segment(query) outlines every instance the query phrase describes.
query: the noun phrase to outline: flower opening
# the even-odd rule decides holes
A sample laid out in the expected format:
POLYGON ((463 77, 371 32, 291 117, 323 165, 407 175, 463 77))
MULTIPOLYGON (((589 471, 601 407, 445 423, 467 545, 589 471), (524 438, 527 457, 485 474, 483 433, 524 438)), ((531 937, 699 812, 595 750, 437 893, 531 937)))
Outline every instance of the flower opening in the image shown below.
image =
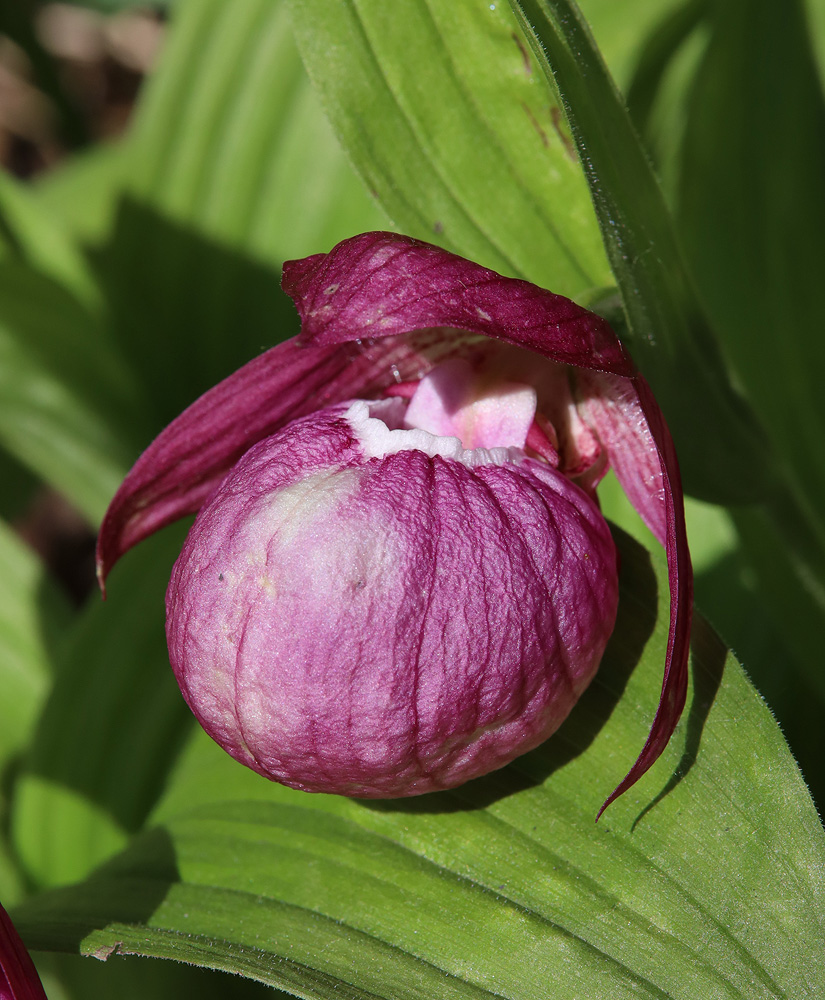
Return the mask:
POLYGON ((363 796, 403 796, 450 787, 501 766, 546 739, 562 722, 595 673, 614 625, 618 590, 615 549, 594 495, 606 468, 612 466, 633 503, 667 550, 671 585, 671 623, 661 702, 646 746, 608 803, 640 777, 666 745, 684 704, 692 584, 677 468, 669 433, 651 392, 604 321, 560 296, 494 273, 425 243, 383 232, 345 240, 330 252, 284 265, 284 288, 294 297, 302 322, 301 336, 267 351, 193 404, 144 453, 114 499, 101 530, 97 557, 101 579, 121 553, 162 525, 195 510, 199 514, 173 573, 167 596, 167 632, 172 663, 185 697, 206 730, 226 751, 261 773, 295 787, 363 796))

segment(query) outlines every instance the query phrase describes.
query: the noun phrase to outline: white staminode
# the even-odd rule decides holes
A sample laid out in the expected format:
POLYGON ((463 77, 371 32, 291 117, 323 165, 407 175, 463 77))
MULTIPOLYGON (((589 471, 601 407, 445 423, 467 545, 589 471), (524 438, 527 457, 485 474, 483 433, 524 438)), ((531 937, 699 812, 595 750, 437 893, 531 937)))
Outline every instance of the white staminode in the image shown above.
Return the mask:
POLYGON ((439 436, 418 428, 405 429, 403 425, 406 406, 406 400, 396 397, 371 402, 356 400, 349 406, 344 415, 349 423, 367 458, 381 458, 404 451, 414 450, 421 451, 431 457, 438 456, 460 462, 469 467, 492 464, 497 465, 517 463, 524 457, 521 448, 504 447, 464 449, 460 439, 455 436, 439 436))
POLYGON ((537 394, 532 386, 500 377, 461 358, 453 358, 437 366, 420 381, 406 411, 405 426, 423 429, 439 436, 458 436, 465 449, 508 447, 524 448, 537 409, 537 394))

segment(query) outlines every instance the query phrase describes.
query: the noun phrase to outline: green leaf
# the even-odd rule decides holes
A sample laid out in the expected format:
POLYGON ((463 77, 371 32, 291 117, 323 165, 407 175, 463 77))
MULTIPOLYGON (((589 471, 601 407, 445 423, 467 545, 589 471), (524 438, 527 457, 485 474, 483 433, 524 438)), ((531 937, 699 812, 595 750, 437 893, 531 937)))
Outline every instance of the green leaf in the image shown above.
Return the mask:
POLYGON ((129 144, 127 140, 114 143, 96 145, 91 149, 64 160, 48 171, 40 175, 32 182, 30 191, 43 213, 58 221, 62 229, 71 234, 78 244, 98 245, 110 236, 118 203, 129 168, 129 144))
POLYGON ((654 52, 661 53, 660 44, 665 40, 663 29, 681 18, 681 12, 689 7, 697 6, 696 0, 659 0, 655 3, 645 0, 623 0, 622 4, 611 0, 579 0, 578 5, 592 32, 601 54, 610 70, 611 75, 623 93, 628 94, 641 66, 651 67, 650 58, 654 52))
POLYGON ((320 112, 294 46, 283 6, 270 0, 243 0, 230 4, 209 0, 179 5, 157 70, 146 88, 126 150, 125 197, 121 200, 114 231, 99 257, 120 342, 153 398, 160 426, 196 396, 263 349, 298 331, 294 308, 278 286, 282 260, 322 250, 360 229, 385 227, 386 223, 345 161, 320 112))
POLYGON ((31 191, 0 170, 0 258, 10 258, 25 262, 35 270, 50 277, 88 305, 93 306, 100 298, 87 262, 67 233, 47 206, 43 206, 31 191))
MULTIPOLYGON (((70 613, 65 599, 51 582, 38 558, 4 523, 0 522, 0 691, 0 773, 3 779, 0 785, 0 828, 5 832, 8 826, 8 788, 19 755, 28 741, 51 682, 54 648, 68 624, 70 613)), ((0 840, 0 898, 9 906, 21 892, 19 873, 3 836, 0 840)))
POLYGON ((657 24, 641 48, 633 76, 627 89, 627 104, 630 115, 651 156, 669 203, 675 203, 688 113, 688 98, 707 43, 707 10, 710 0, 687 0, 675 8, 657 24))
POLYGON ((0 176, 0 443, 21 463, 67 496, 93 523, 101 516, 134 453, 142 425, 138 389, 107 333, 100 288, 86 259, 57 218, 32 192, 8 177, 0 176))
POLYGON ((0 702, 0 761, 5 761, 13 750, 19 750, 26 742, 50 683, 54 645, 68 624, 70 612, 66 600, 51 581, 38 557, 4 524, 0 521, 0 688, 4 694, 0 702))
POLYGON ((728 0, 712 5, 712 36, 694 86, 682 168, 680 226, 690 261, 731 364, 766 427, 767 436, 785 462, 783 477, 793 480, 795 493, 825 533, 821 499, 825 490, 825 461, 821 445, 825 432, 825 403, 821 389, 821 373, 825 368, 825 342, 820 331, 822 314, 819 278, 825 268, 825 201, 822 197, 822 178, 825 174, 825 104, 817 77, 800 3, 790 0, 777 18, 775 5, 762 0, 728 0))
POLYGON ((106 1000, 115 996, 119 1000, 177 1000, 194 996, 201 1000, 276 1000, 284 994, 236 976, 216 975, 204 969, 166 962, 116 957, 105 963, 68 955, 40 954, 35 956, 38 970, 49 1000, 106 1000))
POLYGON ((541 68, 559 89, 588 181, 610 261, 621 293, 626 326, 620 314, 611 316, 657 393, 674 434, 688 491, 715 502, 749 501, 765 495, 775 473, 770 456, 765 453, 763 435, 732 389, 713 337, 695 295, 662 193, 621 99, 572 0, 511 0, 541 68))
POLYGON ((663 561, 620 534, 622 588, 619 620, 600 672, 562 730, 542 747, 504 769, 453 791, 411 800, 367 802, 297 792, 269 783, 231 760, 199 731, 188 748, 146 833, 83 884, 39 896, 19 907, 14 916, 29 946, 105 956, 114 951, 161 956, 239 972, 306 997, 537 997, 795 997, 820 997, 825 985, 822 965, 825 835, 775 722, 732 658, 700 618, 694 625, 691 687, 685 718, 661 761, 594 826, 595 811, 641 747, 658 700, 667 631, 667 571, 663 561))
POLYGON ((60 884, 78 879, 124 844, 128 833, 138 829, 154 803, 188 727, 189 716, 169 668, 165 643, 163 592, 183 535, 180 529, 160 533, 127 558, 112 575, 108 601, 93 600, 84 610, 59 655, 57 678, 39 721, 25 769, 15 788, 13 831, 15 846, 28 878, 37 885, 60 884))
POLYGON ((820 333, 819 276, 825 266, 822 238, 825 218, 820 179, 825 171, 825 109, 800 4, 788 3, 779 19, 767 2, 711 4, 711 38, 693 88, 682 165, 680 223, 687 251, 731 365, 766 426, 766 436, 782 459, 783 494, 772 497, 765 506, 736 514, 746 547, 746 556, 756 574, 767 612, 794 654, 790 665, 805 710, 812 697, 823 706, 825 675, 818 652, 825 623, 825 527, 821 499, 825 485, 825 460, 821 457, 825 420, 819 373, 825 366, 825 350, 820 333))
POLYGON ((52 279, 15 259, 0 260, 0 442, 17 459, 65 495, 94 524, 100 518, 129 465, 141 423, 134 385, 106 339, 99 317, 52 279))
POLYGON ((502 272, 523 277, 567 295, 576 296, 612 282, 588 194, 556 97, 536 66, 505 4, 441 3, 434 0, 411 0, 390 5, 351 0, 292 0, 289 4, 302 55, 338 136, 363 178, 401 231, 440 244, 502 272))

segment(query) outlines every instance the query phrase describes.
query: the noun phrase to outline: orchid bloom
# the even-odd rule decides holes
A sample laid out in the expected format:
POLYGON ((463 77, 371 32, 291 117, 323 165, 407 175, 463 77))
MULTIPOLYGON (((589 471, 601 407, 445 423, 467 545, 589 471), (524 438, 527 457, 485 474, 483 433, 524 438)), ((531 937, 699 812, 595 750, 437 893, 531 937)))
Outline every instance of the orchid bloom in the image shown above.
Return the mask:
POLYGON ((5 909, 0 905, 0 1000, 46 1000, 46 995, 33 962, 5 909))
POLYGON ((198 512, 167 591, 167 635, 172 665, 185 698, 208 734, 233 756, 265 776, 297 788, 363 797, 398 797, 448 788, 493 770, 541 743, 557 729, 593 677, 614 626, 618 596, 616 549, 594 497, 597 483, 611 465, 628 496, 668 553, 671 620, 661 699, 647 742, 629 773, 602 808, 634 783, 656 760, 672 734, 685 702, 692 582, 678 469, 670 435, 654 396, 605 321, 567 299, 520 280, 507 278, 434 246, 393 233, 355 236, 325 253, 285 264, 283 283, 303 321, 300 335, 265 352, 198 399, 148 447, 118 491, 101 528, 97 552, 100 584, 115 561, 140 540, 183 515, 198 512))

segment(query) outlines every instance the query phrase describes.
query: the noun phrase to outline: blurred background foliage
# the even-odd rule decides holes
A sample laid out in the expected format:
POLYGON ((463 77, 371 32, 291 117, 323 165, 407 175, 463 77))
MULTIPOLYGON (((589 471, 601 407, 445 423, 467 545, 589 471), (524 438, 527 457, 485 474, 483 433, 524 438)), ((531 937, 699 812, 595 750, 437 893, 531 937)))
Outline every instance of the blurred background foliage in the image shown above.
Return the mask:
MULTIPOLYGON (((110 0, 71 4, 13 0, 0 5, 0 481, 0 898, 8 905, 37 897, 40 889, 70 885, 126 847, 122 871, 162 881, 164 851, 135 836, 171 808, 163 789, 184 787, 200 751, 166 662, 161 597, 181 533, 167 532, 130 557, 113 578, 113 599, 104 607, 93 592, 93 533, 119 481, 150 438, 195 397, 260 351, 297 332, 297 318, 278 284, 282 261, 326 249, 355 232, 388 227, 423 238, 596 307, 613 321, 658 394, 682 457, 698 607, 737 656, 775 715, 819 809, 824 801, 825 469, 821 276, 825 271, 825 112, 825 4, 813 0, 676 0, 581 0, 579 7, 550 0, 503 3, 345 0, 186 0, 148 7, 110 0)), ((171 965, 123 960, 111 972, 53 954, 43 962, 51 997, 112 992, 177 996, 184 987, 244 996, 265 988, 171 965)), ((307 996, 323 996, 341 985, 286 959, 281 979, 265 977, 240 945, 237 960, 201 958, 307 996)), ((601 490, 605 513, 647 548, 656 548, 614 482, 601 490)), ((133 938, 125 951, 199 961, 188 952, 133 938)), ((333 844, 352 816, 325 816, 333 844)), ((743 750, 757 707, 743 707, 743 750)), ((318 928, 317 947, 335 948, 337 939, 318 928)), ((678 812, 662 821, 662 837, 679 827, 678 812)), ((456 995, 475 994, 457 972, 456 995)))

